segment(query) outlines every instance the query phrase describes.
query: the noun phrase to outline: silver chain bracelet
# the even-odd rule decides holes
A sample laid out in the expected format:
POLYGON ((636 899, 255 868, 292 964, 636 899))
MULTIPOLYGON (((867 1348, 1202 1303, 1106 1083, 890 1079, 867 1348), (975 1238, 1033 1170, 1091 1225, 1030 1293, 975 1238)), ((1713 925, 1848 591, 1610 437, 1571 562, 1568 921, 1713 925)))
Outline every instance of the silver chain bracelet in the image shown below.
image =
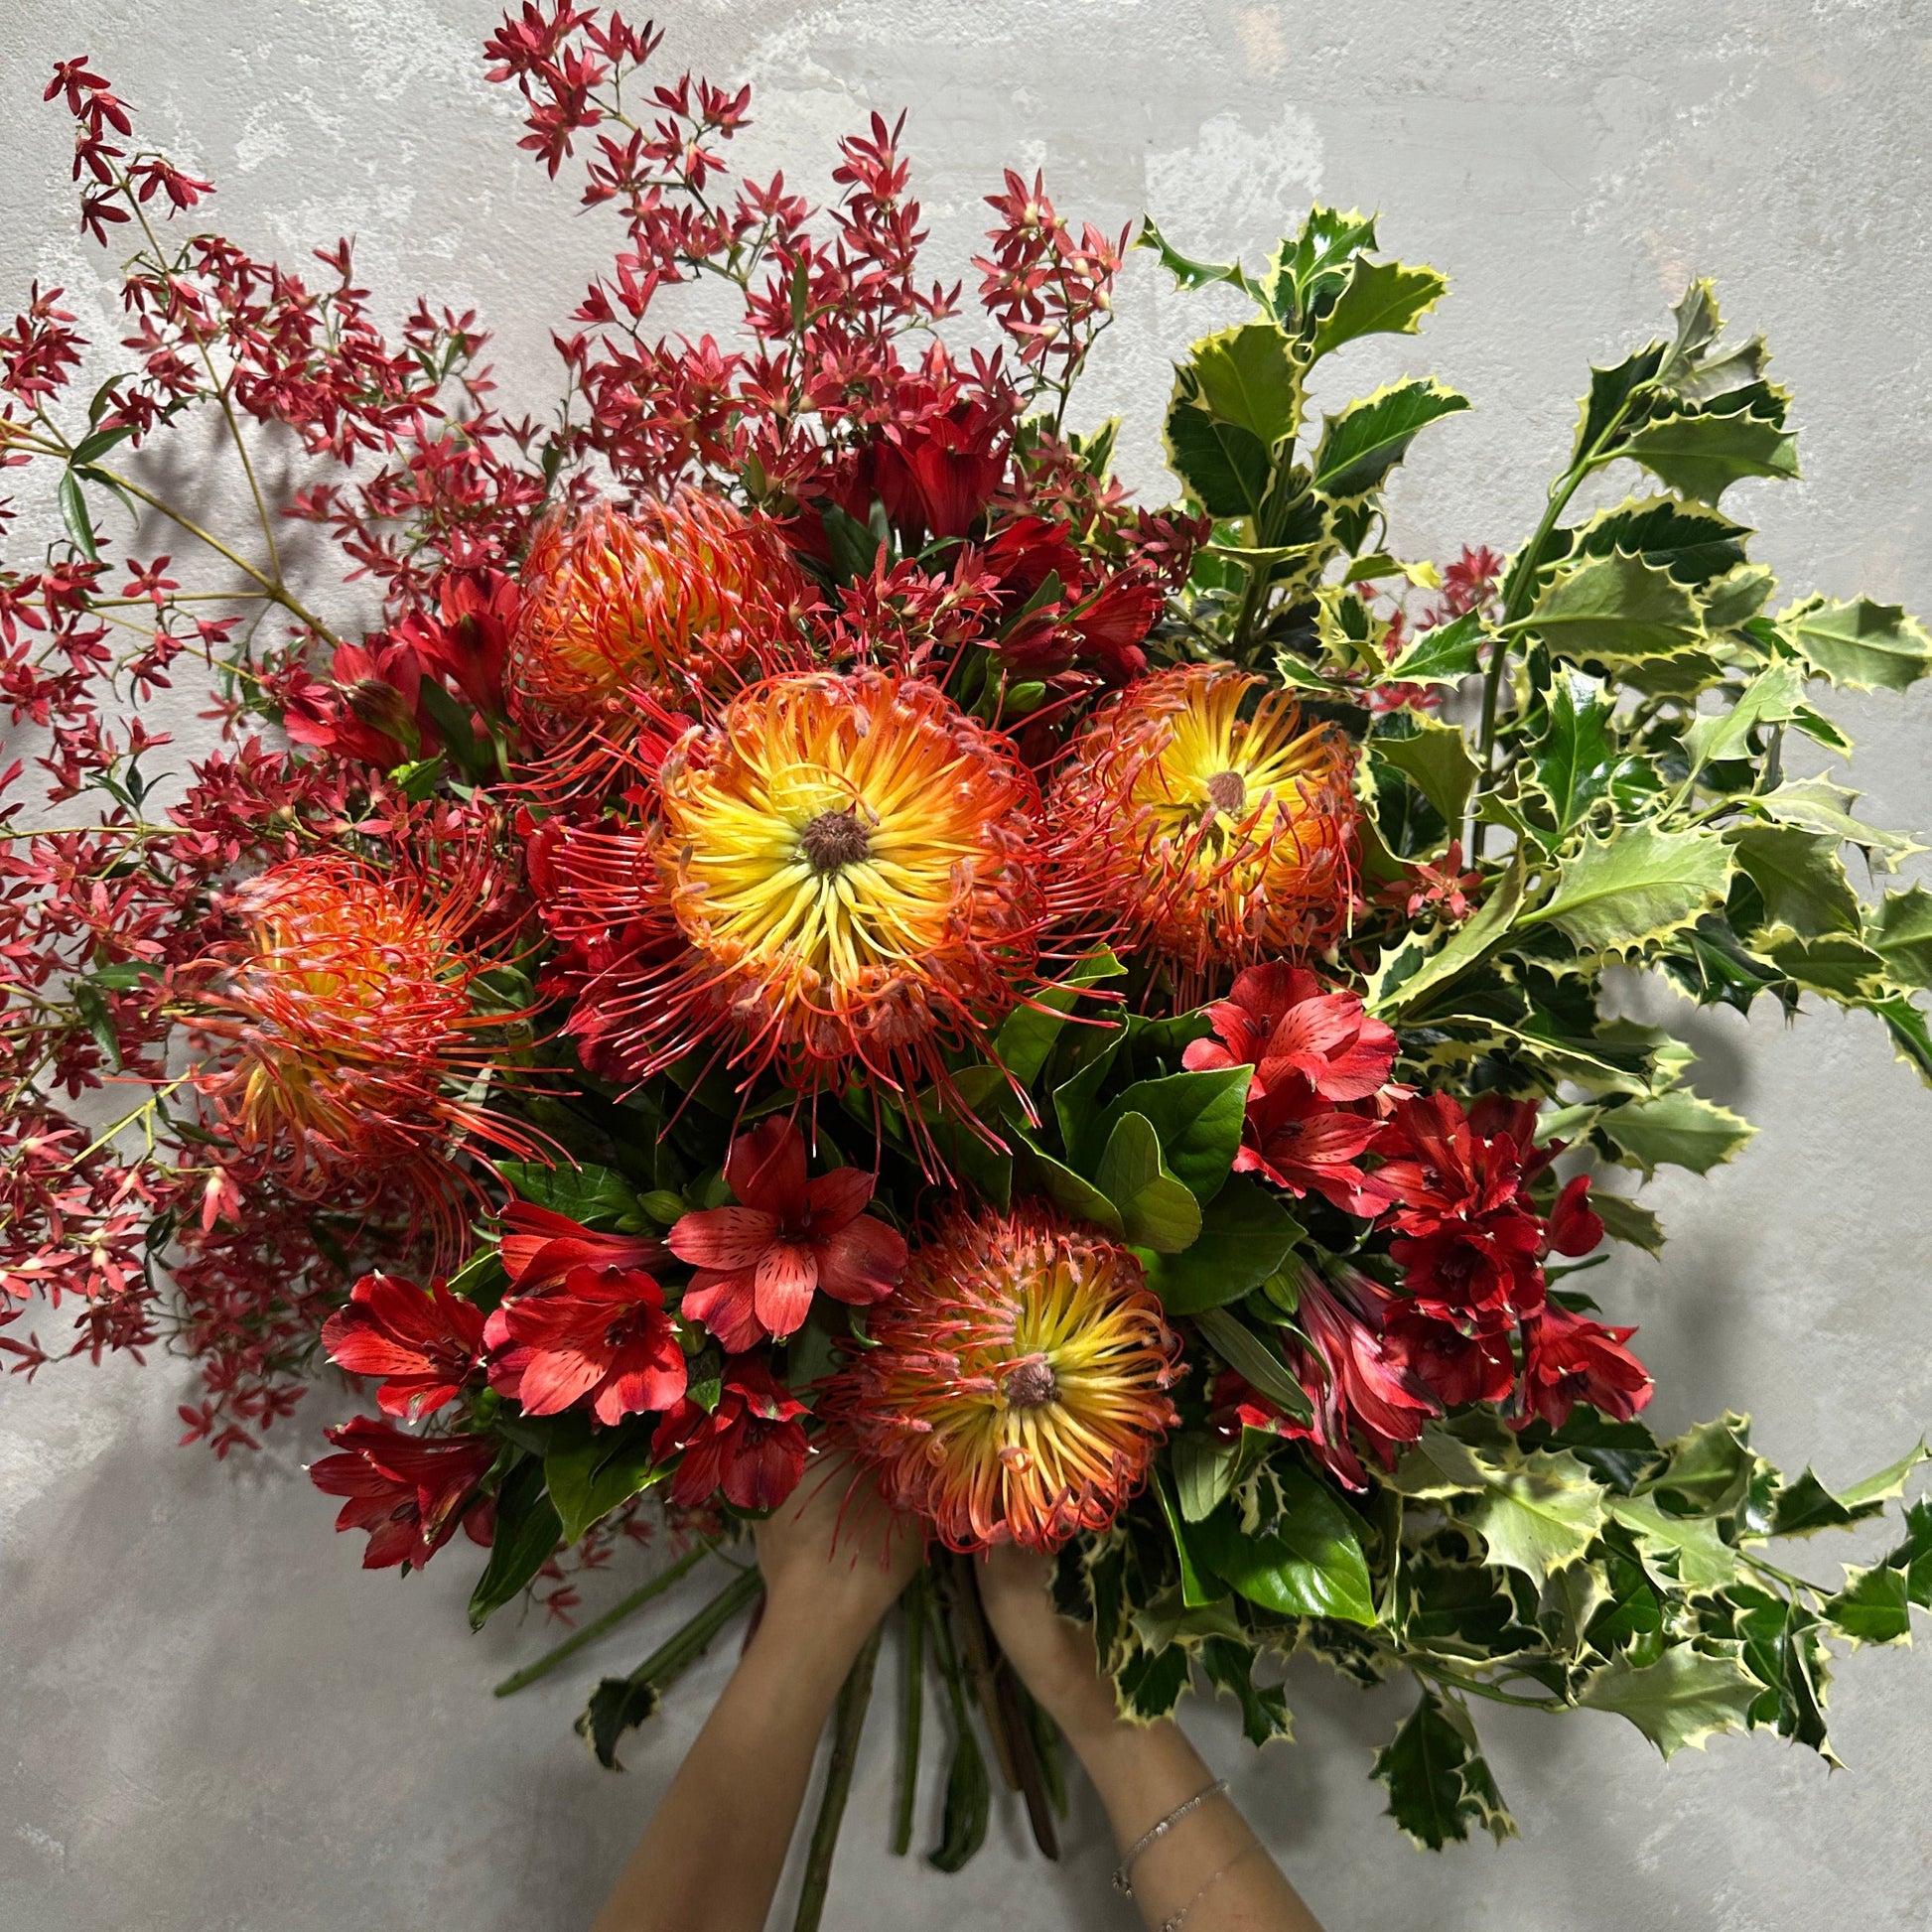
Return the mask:
POLYGON ((1124 1856, 1113 1876, 1114 1887, 1124 1895, 1131 1896, 1133 1890, 1129 1875, 1131 1867, 1141 1855, 1168 1833, 1180 1821, 1200 1806, 1217 1796, 1225 1794, 1230 1788, 1225 1778, 1216 1781, 1181 1804, 1144 1833, 1124 1856))
POLYGON ((1194 1905, 1198 1904, 1205 1895, 1243 1860, 1255 1852, 1263 1849, 1259 1841, 1253 1841, 1240 1853, 1209 1877, 1188 1902, 1162 1922, 1158 1932, 1179 1932, 1194 1905))

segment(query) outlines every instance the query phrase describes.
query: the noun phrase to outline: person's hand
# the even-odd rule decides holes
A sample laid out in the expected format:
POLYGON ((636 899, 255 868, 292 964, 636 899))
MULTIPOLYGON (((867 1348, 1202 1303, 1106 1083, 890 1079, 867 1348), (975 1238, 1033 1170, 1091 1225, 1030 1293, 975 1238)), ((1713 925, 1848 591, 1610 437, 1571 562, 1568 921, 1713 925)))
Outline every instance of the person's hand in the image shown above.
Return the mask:
POLYGON ((886 1507, 872 1481, 837 1451, 812 1455, 793 1494, 771 1516, 754 1526, 754 1536, 766 1590, 766 1616, 846 1643, 856 1650, 904 1587, 923 1558, 922 1538, 914 1521, 886 1507))
POLYGON ((1001 1648, 1034 1697, 1067 1732, 1110 1725, 1117 1716, 1113 1688, 1100 1670, 1090 1626, 1064 1618, 1054 1608, 1048 1588, 1053 1560, 1007 1544, 996 1546, 974 1567, 982 1604, 1001 1648))

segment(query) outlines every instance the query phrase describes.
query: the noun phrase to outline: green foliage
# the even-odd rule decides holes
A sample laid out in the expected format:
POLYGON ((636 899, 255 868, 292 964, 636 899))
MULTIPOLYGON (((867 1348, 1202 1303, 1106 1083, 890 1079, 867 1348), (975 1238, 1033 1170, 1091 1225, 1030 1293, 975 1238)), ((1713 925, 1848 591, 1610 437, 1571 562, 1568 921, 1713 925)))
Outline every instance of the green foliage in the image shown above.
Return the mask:
POLYGON ((1467 1712, 1459 1703, 1426 1689, 1415 1712, 1404 1722, 1391 1742, 1376 1754, 1372 1773, 1389 1788, 1388 1814, 1420 1848, 1439 1851, 1449 1842, 1465 1842, 1472 1824, 1487 1830, 1498 1843, 1517 1834, 1515 1824, 1503 1807, 1485 1760, 1480 1755, 1467 1712))
POLYGON ((1652 1662, 1638 1663, 1621 1655, 1586 1680, 1576 1699, 1582 1708, 1614 1713, 1627 1719, 1668 1758, 1684 1747, 1703 1748, 1712 1734, 1745 1725, 1761 1693, 1761 1683, 1744 1664, 1741 1642, 1706 1641, 1671 1645, 1652 1662))
POLYGON ((1431 380, 1412 380, 1391 385, 1327 418, 1313 460, 1312 479, 1315 489, 1333 499, 1356 498, 1380 487, 1393 468, 1403 460, 1417 435, 1431 423, 1469 407, 1466 398, 1431 380))
POLYGON ((508 1471, 497 1491, 493 1534, 487 1563, 473 1591, 468 1611, 472 1629, 480 1629, 493 1612, 523 1592, 559 1544, 562 1532, 559 1512, 546 1491, 544 1464, 539 1460, 524 1458, 508 1471))
MULTIPOLYGON (((1780 608, 1731 492, 1796 476, 1795 440, 1760 340, 1727 343, 1710 285, 1690 287, 1666 336, 1591 373, 1569 463, 1493 597, 1430 626, 1392 628, 1382 600, 1435 579, 1398 559, 1380 494, 1425 428, 1466 405, 1435 379, 1410 375, 1305 424, 1309 369, 1369 334, 1409 335, 1444 292, 1440 275, 1379 258, 1373 218, 1316 207, 1260 272, 1185 259, 1152 227, 1143 235, 1184 288, 1226 283, 1256 301, 1256 317, 1198 342, 1178 369, 1167 433, 1176 476, 1217 527, 1162 638, 1174 659, 1221 657, 1270 672, 1360 745, 1361 871, 1372 900, 1329 963, 1397 1033, 1403 1076, 1422 1086, 1544 1097, 1543 1131, 1608 1170, 1709 1172, 1746 1146, 1751 1125, 1684 1084, 1693 1054, 1671 1032, 1610 1017, 1601 1000, 1609 966, 1655 968, 1695 1002, 1792 1012, 1814 996, 1871 1014, 1931 1082, 1932 893, 1920 883, 1868 899, 1849 862, 1886 874, 1921 847, 1856 816, 1857 795, 1833 777, 1788 775, 1794 735, 1839 758, 1851 743, 1813 699, 1824 686, 1900 691, 1932 670, 1932 636, 1895 606, 1812 595, 1780 608), (1641 491, 1566 522, 1581 489, 1619 464, 1641 491), (1457 869, 1464 902, 1403 889, 1457 869), (1402 701, 1419 685, 1449 699, 1435 716, 1402 701)), ((1061 1568, 1136 1715, 1167 1708, 1198 1661, 1260 1741, 1286 1721, 1254 1670, 1261 1652, 1309 1649, 1360 1683, 1411 1672, 1422 1700, 1375 1761, 1397 1823, 1426 1847, 1513 1830, 1469 1723, 1466 1697, 1620 1714, 1669 1755, 1729 1727, 1766 1727, 1832 1757, 1824 1711, 1835 1645, 1899 1643, 1932 1597, 1932 1502, 1914 1505, 1892 1553, 1828 1583, 1790 1575, 1765 1546, 1866 1521, 1902 1492, 1924 1450, 1847 1489, 1781 1475, 1750 1448, 1747 1421, 1729 1414, 1670 1442, 1580 1405, 1561 1429, 1470 1410, 1431 1422, 1393 1470, 1347 1501, 1317 1462, 1271 1437, 1215 1435, 1196 1393, 1143 1502, 1061 1568)), ((1229 1175, 1248 1068, 1220 1092, 1187 1085, 1172 1041, 1139 1019, 1047 1065, 1052 1122, 1035 1137, 1059 1200, 1085 1187, 1121 1226, 1140 1191, 1170 1174, 1203 1205, 1190 1243, 1144 1258, 1170 1315, 1285 1414, 1308 1422, 1310 1402, 1292 1373, 1300 1278, 1338 1239, 1323 1202, 1287 1209, 1252 1176, 1229 1175)), ((1664 1235, 1645 1203, 1599 1185, 1591 1194, 1611 1238, 1657 1255, 1664 1235)))

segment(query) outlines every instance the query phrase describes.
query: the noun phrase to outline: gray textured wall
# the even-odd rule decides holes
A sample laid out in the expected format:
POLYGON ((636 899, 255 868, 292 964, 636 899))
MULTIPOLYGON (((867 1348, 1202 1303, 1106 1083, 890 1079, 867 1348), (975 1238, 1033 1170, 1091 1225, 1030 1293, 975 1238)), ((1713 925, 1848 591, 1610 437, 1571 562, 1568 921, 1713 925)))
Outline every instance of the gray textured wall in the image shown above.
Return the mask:
MULTIPOLYGON (((1906 0, 1361 0, 1320 8, 1270 0, 701 0, 670 18, 669 59, 759 83, 757 155, 822 185, 836 133, 904 105, 937 254, 962 269, 1000 163, 1044 166, 1063 208, 1116 226, 1150 204, 1183 245, 1261 250, 1310 195, 1383 208, 1389 246, 1451 271, 1453 296, 1423 339, 1353 364, 1370 381, 1403 359, 1457 381, 1478 406, 1432 433, 1396 503, 1411 555, 1520 538, 1567 441, 1583 366, 1650 328, 1691 271, 1715 274, 1733 315, 1767 331, 1800 404, 1806 482, 1734 493, 1789 587, 1932 603, 1920 491, 1932 457, 1932 251, 1921 100, 1932 54, 1932 8, 1906 0)), ((626 1778, 599 1773, 567 1730, 589 1670, 496 1705, 485 1687, 546 1639, 505 1619, 468 1638, 461 1546, 419 1580, 367 1575, 299 1471, 333 1403, 325 1392, 264 1456, 225 1467, 172 1445, 190 1372, 169 1359, 8 1383, 0 1416, 0 1925, 28 1932, 375 1932, 438 1921, 485 1929, 585 1924, 727 1668, 716 1658, 690 1679, 626 1778)), ((515 153, 508 106, 480 80, 486 0, 7 0, 0 7, 0 300, 13 304, 30 276, 68 284, 104 334, 94 255, 72 236, 64 117, 36 103, 52 59, 89 50, 175 154, 220 182, 217 215, 245 242, 291 255, 347 230, 378 296, 474 303, 496 329, 507 394, 536 407, 553 388, 547 342, 607 235, 515 153)), ((1727 1738, 1667 1768, 1617 1720, 1497 1713, 1485 1725, 1525 1842, 1427 1859, 1395 1837, 1365 1770, 1404 1703, 1295 1671, 1299 1741, 1256 1760, 1216 1710, 1188 1722, 1334 1932, 1415 1924, 1503 1932, 1932 1926, 1932 1670, 1923 1656, 1882 1652, 1849 1660, 1832 1704, 1846 1774, 1764 1738, 1727 1738)), ((1932 1418, 1924 1355, 1932 1099, 1890 1056, 1874 1023, 1814 1014, 1794 1031, 1697 1019, 1705 1088, 1763 1124, 1757 1144, 1713 1181, 1657 1188, 1673 1236, 1662 1265, 1618 1263, 1604 1301, 1642 1330, 1667 1428, 1732 1403, 1752 1411, 1766 1451, 1846 1479, 1895 1455, 1932 1418)), ((1082 1800, 1058 1870, 1027 1861, 1011 1814, 970 1871, 950 1880, 885 1854, 892 1726, 882 1710, 867 1744, 828 1917, 837 1926, 1120 1926, 1097 1810, 1082 1800)), ((1129 477, 1160 491, 1154 425, 1170 352, 1214 313, 1166 293, 1138 258, 1087 392, 1093 410, 1130 409, 1129 477)), ((1872 818, 1932 828, 1932 688, 1845 707, 1872 818)), ((627 1665, 649 1625, 607 1644, 597 1663, 627 1665)))

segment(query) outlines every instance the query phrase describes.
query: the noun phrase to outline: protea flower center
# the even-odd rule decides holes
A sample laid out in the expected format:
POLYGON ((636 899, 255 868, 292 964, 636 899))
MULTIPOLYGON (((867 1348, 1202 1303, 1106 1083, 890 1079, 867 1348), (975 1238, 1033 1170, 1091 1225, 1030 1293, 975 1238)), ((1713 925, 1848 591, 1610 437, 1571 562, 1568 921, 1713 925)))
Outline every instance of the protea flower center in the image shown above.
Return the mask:
POLYGON ((1007 1401, 1012 1407, 1022 1409, 1038 1409, 1053 1399, 1057 1391, 1057 1383, 1051 1366, 1044 1357, 1035 1355, 1012 1365, 1003 1378, 1003 1388, 1007 1401))
POLYGON ((870 839, 866 829, 852 809, 822 811, 808 821, 799 835, 800 849, 815 872, 825 874, 866 861, 870 851, 870 839))
POLYGON ((1174 1378, 1179 1346, 1132 1252, 1038 1204, 957 1214, 913 1254, 898 1291, 873 1312, 868 1347, 829 1387, 818 1409, 878 1474, 888 1500, 923 1516, 948 1548, 970 1552, 1004 1540, 1048 1552, 1077 1530, 1104 1530, 1145 1479, 1151 1459, 1176 1416, 1166 1393, 1174 1378))
POLYGON ((1238 771, 1225 770, 1208 777, 1205 788, 1209 802, 1219 812, 1232 816, 1240 813, 1245 806, 1247 793, 1245 780, 1238 771))
POLYGON ((1056 854, 1074 876, 1092 881, 1094 901, 1121 907, 1127 938, 1172 961, 1182 994, 1198 991, 1217 969, 1308 953, 1324 945, 1344 926, 1352 895, 1350 859, 1356 808, 1350 784, 1351 752, 1345 737, 1332 726, 1306 724, 1290 695, 1229 664, 1183 665, 1140 679, 1096 713, 1069 753, 1048 803, 1056 854))

